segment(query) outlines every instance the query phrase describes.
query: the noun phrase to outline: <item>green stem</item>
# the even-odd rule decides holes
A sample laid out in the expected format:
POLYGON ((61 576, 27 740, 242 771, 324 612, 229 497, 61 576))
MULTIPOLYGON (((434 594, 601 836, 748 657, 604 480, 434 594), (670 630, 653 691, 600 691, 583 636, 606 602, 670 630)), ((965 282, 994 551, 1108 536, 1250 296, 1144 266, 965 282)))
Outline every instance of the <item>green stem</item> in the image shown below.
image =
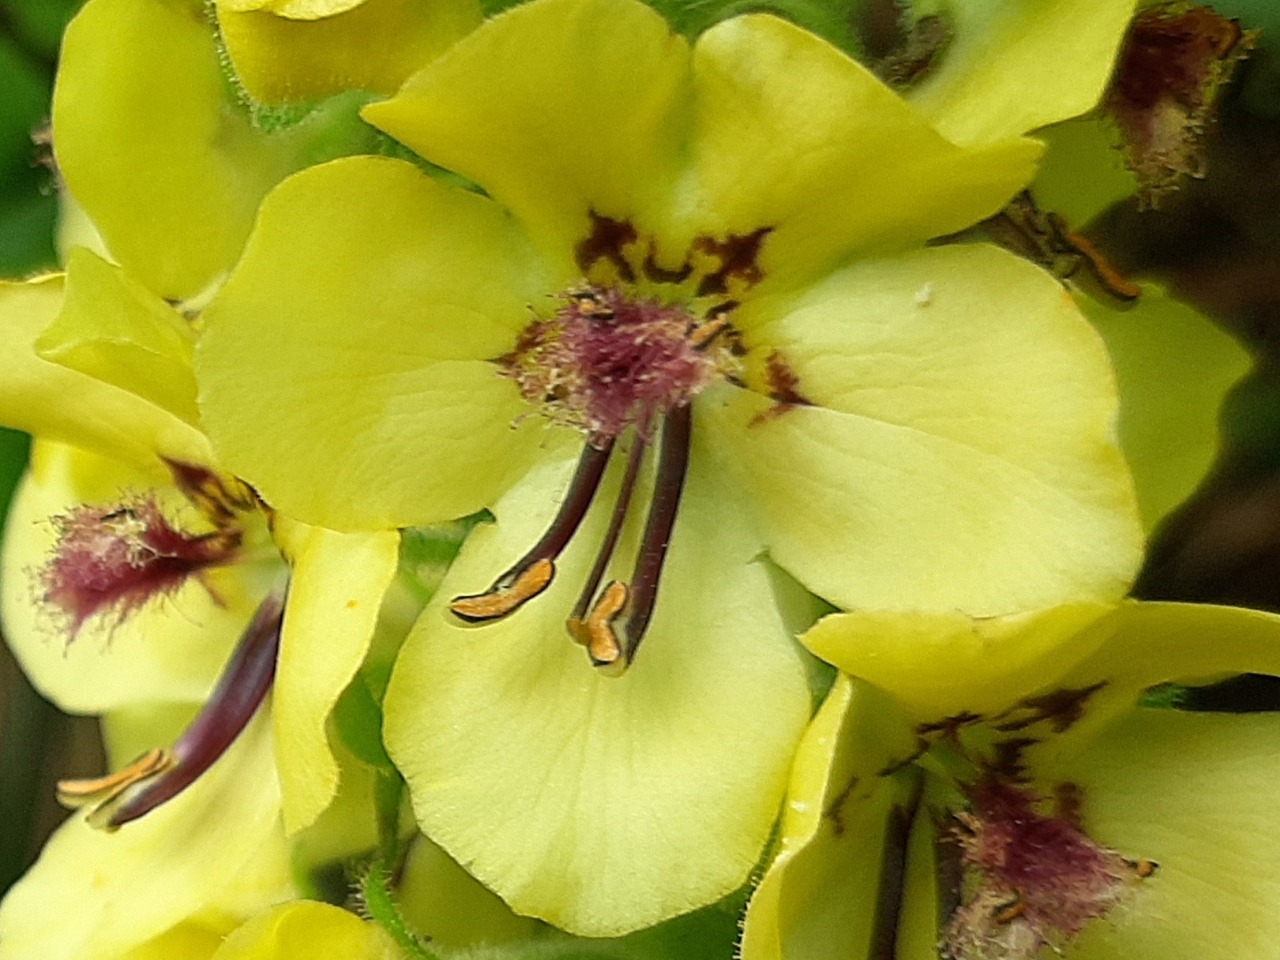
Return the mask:
POLYGON ((391 890, 389 874, 383 862, 379 860, 371 864, 360 881, 360 896, 367 916, 389 934, 392 938, 408 955, 416 960, 441 960, 440 954, 430 950, 413 930, 403 916, 391 890))
POLYGON ((378 842, 378 862, 388 871, 394 871, 400 863, 404 851, 399 829, 400 811, 405 783, 396 771, 379 771, 375 785, 375 805, 378 842))

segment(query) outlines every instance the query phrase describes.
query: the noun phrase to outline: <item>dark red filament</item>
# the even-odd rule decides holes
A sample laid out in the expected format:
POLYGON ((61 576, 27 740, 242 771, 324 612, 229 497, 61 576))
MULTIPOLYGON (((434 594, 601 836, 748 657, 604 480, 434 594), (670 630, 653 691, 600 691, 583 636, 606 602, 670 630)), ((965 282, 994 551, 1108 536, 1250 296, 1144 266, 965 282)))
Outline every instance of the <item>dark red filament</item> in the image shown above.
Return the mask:
POLYGON ((139 818, 175 797, 193 783, 222 756, 248 724, 270 689, 274 676, 283 620, 284 596, 274 592, 263 601, 245 631, 210 698, 173 747, 175 765, 139 790, 121 804, 108 821, 108 828, 116 828, 139 818))

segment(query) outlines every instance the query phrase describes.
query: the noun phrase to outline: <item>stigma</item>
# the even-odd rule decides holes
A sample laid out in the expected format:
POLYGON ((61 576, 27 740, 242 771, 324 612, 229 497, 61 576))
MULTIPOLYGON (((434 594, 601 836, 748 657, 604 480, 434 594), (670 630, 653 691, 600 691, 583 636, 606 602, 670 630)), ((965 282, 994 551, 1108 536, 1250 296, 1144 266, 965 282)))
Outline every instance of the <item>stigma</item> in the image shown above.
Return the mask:
POLYGON ((736 372, 735 336, 722 303, 698 313, 681 303, 668 304, 635 295, 627 287, 582 285, 566 291, 552 317, 535 319, 524 331, 513 351, 499 361, 499 373, 514 382, 523 396, 547 421, 579 430, 585 438, 577 467, 555 517, 541 538, 482 593, 454 597, 449 608, 457 618, 474 625, 511 615, 546 590, 556 577, 556 560, 574 537, 595 500, 607 468, 629 440, 621 482, 596 559, 565 622, 568 635, 585 648, 592 663, 610 676, 622 673, 632 661, 650 622, 687 472, 692 436, 692 401, 700 391, 736 372), (656 460, 653 488, 630 578, 604 582, 635 499, 640 474, 650 458, 656 460))
POLYGON ((40 601, 65 616, 69 639, 74 639, 87 621, 95 616, 121 622, 155 598, 173 595, 185 582, 209 569, 234 562, 239 556, 241 532, 233 523, 199 534, 184 531, 169 520, 153 496, 136 496, 108 505, 84 504, 51 519, 58 537, 50 559, 38 573, 40 601))
POLYGON ((971 810, 956 812, 951 839, 959 846, 964 877, 963 896, 944 934, 944 955, 952 960, 1032 960, 1045 946, 1058 952, 1091 921, 1106 917, 1125 899, 1136 883, 1154 876, 1158 866, 1151 860, 1128 858, 1090 838, 1079 821, 1079 788, 1060 789, 1054 809, 1026 786, 989 775, 967 788, 971 810))

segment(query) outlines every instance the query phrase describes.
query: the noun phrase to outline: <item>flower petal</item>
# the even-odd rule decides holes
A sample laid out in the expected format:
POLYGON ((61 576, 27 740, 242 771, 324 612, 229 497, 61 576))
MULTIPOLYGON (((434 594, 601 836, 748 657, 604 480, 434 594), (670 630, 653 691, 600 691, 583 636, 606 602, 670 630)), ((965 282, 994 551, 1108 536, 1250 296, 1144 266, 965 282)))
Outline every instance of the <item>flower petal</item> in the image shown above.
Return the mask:
POLYGON ((909 245, 966 227, 1001 208, 1030 179, 1041 148, 1026 140, 964 150, 947 142, 921 117, 862 66, 804 30, 770 16, 738 17, 716 25, 698 40, 693 57, 696 106, 692 162, 698 191, 694 207, 686 212, 690 232, 743 235, 770 226, 760 262, 766 276, 815 276, 846 254, 909 245))
POLYGON ((916 748, 910 730, 879 691, 841 676, 799 745, 783 818, 780 851, 755 890, 744 921, 741 960, 843 960, 870 956, 891 811, 910 784, 885 776, 884 769, 911 756, 916 748))
POLYGON ((1206 474, 1219 452, 1219 414, 1224 395, 1248 372, 1252 364, 1250 355, 1229 335, 1197 310, 1172 298, 1159 287, 1145 285, 1139 302, 1121 314, 1087 297, 1077 297, 1080 306, 1104 338, 1114 364, 1121 397, 1119 427, 1120 441, 1134 475, 1144 527, 1149 531, 1191 494, 1206 474))
POLYGON ((286 4, 221 0, 217 6, 219 28, 237 78, 254 100, 267 103, 306 102, 349 90, 366 90, 390 96, 412 74, 481 22, 481 12, 475 0, 436 0, 427 4, 413 0, 322 0, 295 0, 286 4))
MULTIPOLYGON (((697 442, 652 624, 634 665, 619 679, 597 673, 563 627, 604 530, 620 471, 612 470, 598 503, 558 564, 557 578, 545 593, 505 620, 474 628, 461 627, 444 611, 445 598, 489 581, 540 535, 573 468, 569 458, 548 459, 496 505, 497 524, 477 529, 403 648, 385 701, 387 746, 410 784, 416 815, 425 832, 516 910, 587 936, 618 935, 710 902, 739 887, 758 858, 775 817, 794 744, 809 713, 806 667, 778 610, 780 590, 733 507, 722 494, 697 442)), ((617 555, 634 558, 639 523, 629 522, 617 555)), ((635 502, 646 503, 648 491, 640 488, 635 502)))
POLYGON ((45 847, 38 862, 10 892, 0 907, 0 938, 7 954, 54 960, 113 960, 219 899, 227 889, 260 867, 254 859, 278 829, 279 793, 274 774, 269 725, 260 715, 221 759, 189 789, 152 813, 112 834, 89 827, 80 815, 63 825, 45 847))
POLYGON ((954 18, 951 38, 935 70, 907 95, 913 105, 930 118, 950 140, 963 144, 989 142, 1015 136, 1088 111, 1099 101, 1134 7, 1134 0, 1014 0, 1000 3, 972 2, 947 5, 954 18))
POLYGON ((63 303, 61 278, 49 276, 25 283, 0 283, 0 418, 4 425, 53 440, 75 444, 153 471, 157 479, 166 475, 157 455, 197 464, 209 463, 211 455, 205 437, 197 430, 143 398, 37 357, 35 344, 42 331, 55 319, 63 303))
POLYGON ((471 178, 527 224, 532 238, 563 257, 587 230, 590 209, 617 219, 643 217, 654 209, 657 188, 669 185, 685 128, 675 100, 687 81, 688 48, 655 11, 635 0, 542 0, 513 9, 486 24, 407 82, 396 98, 366 107, 364 117, 432 161, 471 178))
POLYGON ((61 312, 35 343, 40 356, 148 400, 189 424, 198 425, 195 379, 191 364, 195 334, 189 324, 174 309, 122 272, 85 248, 73 249, 67 269, 66 296, 61 312))
POLYGON ((399 537, 395 532, 343 534, 319 528, 299 528, 280 518, 276 529, 293 564, 273 697, 273 722, 286 832, 290 835, 314 822, 333 799, 338 787, 339 769, 324 732, 326 721, 344 687, 350 682, 369 648, 382 597, 397 569, 399 537))
POLYGON ((244 12, 257 11, 269 12, 280 17, 301 20, 314 20, 336 16, 367 4, 368 0, 216 0, 218 11, 244 12))
POLYGON ((290 157, 276 156, 271 144, 254 133, 246 111, 234 109, 229 102, 212 34, 198 6, 142 0, 91 0, 71 23, 65 37, 52 109, 58 167, 104 237, 116 258, 149 288, 164 296, 183 298, 199 292, 236 260, 261 195, 287 171, 290 157))
POLYGON ((1105 729, 1084 749, 1040 764, 1036 776, 1047 783, 1068 782, 1080 785, 1089 835, 1129 856, 1156 860, 1158 871, 1132 892, 1107 923, 1088 926, 1063 954, 1070 960, 1165 960, 1169 958, 1216 956, 1246 958, 1270 956, 1280 935, 1280 915, 1273 907, 1280 898, 1280 837, 1275 829, 1274 788, 1280 773, 1280 757, 1275 748, 1279 725, 1275 714, 1221 715, 1139 708, 1105 729))
POLYGON ((149 477, 119 463, 71 447, 36 441, 28 473, 12 503, 0 563, 6 574, 0 582, 4 634, 27 675, 42 694, 69 712, 93 713, 146 702, 199 702, 208 693, 275 571, 260 564, 241 563, 205 572, 168 598, 159 598, 119 624, 90 620, 74 643, 69 641, 64 625, 40 601, 39 571, 49 559, 57 534, 49 519, 79 504, 117 501, 124 492, 153 492, 173 517, 191 508, 173 487, 153 487, 149 477))
POLYGON ((852 613, 825 618, 802 639, 820 655, 831 657, 844 670, 869 681, 899 700, 916 719, 934 720, 966 711, 998 716, 1021 703, 1059 691, 1086 692, 1087 708, 1050 742, 1062 745, 1076 738, 1087 741, 1115 717, 1130 711, 1148 689, 1163 683, 1191 684, 1249 672, 1280 676, 1280 615, 1236 608, 1194 604, 1125 601, 1108 608, 1095 604, 1075 604, 1033 613, 983 621, 950 613, 896 617, 871 613, 852 613), (956 688, 953 692, 943 690, 949 670, 956 688))
POLYGON ((402 960, 405 956, 380 927, 338 907, 313 901, 300 901, 280 905, 249 921, 229 936, 212 960, 313 960, 320 957, 339 957, 345 960, 402 960))
POLYGON ((204 315, 208 326, 196 351, 205 425, 225 466, 253 484, 272 505, 296 519, 339 530, 382 529, 441 521, 475 512, 491 501, 548 435, 541 420, 512 425, 529 409, 512 383, 498 377, 491 360, 507 352, 530 317, 529 306, 557 288, 530 254, 517 227, 489 200, 430 180, 406 162, 368 157, 335 161, 291 177, 267 198, 243 260, 204 315))
POLYGON ((996 715, 1024 693, 1036 690, 1045 682, 1076 665, 1092 644, 1103 640, 1081 635, 1089 625, 1111 613, 1111 606, 1100 604, 1070 604, 1039 612, 995 618, 973 618, 955 611, 929 614, 868 611, 828 615, 800 639, 811 651, 844 671, 892 693, 914 719, 933 720, 968 712, 996 715))
POLYGON ((195 923, 183 922, 144 944, 129 951, 119 960, 210 960, 221 945, 225 936, 223 932, 195 923))
POLYGON ((741 317, 753 360, 775 353, 797 381, 791 389, 814 405, 775 403, 741 390, 723 404, 703 403, 700 409, 764 531, 772 557, 811 589, 842 608, 955 611, 983 617, 1082 599, 1111 599, 1123 594, 1139 562, 1141 543, 1130 477, 1111 433, 1117 400, 1103 345, 1056 282, 1032 266, 991 247, 967 246, 934 249, 892 259, 864 261, 833 275, 796 298, 746 304, 741 317))
POLYGON ((464 870, 439 847, 424 836, 418 835, 407 855, 397 891, 397 895, 402 911, 415 930, 443 950, 475 949, 479 944, 495 944, 527 939, 538 934, 540 926, 533 918, 518 916, 494 894, 464 870))
POLYGON ((1252 672, 1280 677, 1280 615, 1229 607, 1183 603, 1127 602, 1118 606, 1111 615, 1096 622, 1078 644, 1087 653, 1077 665, 1051 683, 1058 689, 1086 689, 1099 686, 1088 702, 1089 710, 1060 740, 1072 738, 1089 739, 1111 719, 1129 710, 1149 688, 1165 683, 1193 684, 1213 681, 1229 675, 1252 672))

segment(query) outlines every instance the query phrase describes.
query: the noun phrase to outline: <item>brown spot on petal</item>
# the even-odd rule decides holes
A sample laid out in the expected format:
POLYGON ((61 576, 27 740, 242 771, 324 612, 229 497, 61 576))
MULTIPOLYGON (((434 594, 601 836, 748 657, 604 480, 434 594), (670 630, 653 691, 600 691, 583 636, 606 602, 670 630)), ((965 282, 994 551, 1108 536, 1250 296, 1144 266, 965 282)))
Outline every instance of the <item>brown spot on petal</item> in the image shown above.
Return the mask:
POLYGON ((647 279, 658 283, 679 284, 688 279, 692 273, 693 267, 687 258, 679 267, 673 269, 664 267, 657 262, 655 244, 651 241, 649 245, 649 249, 643 264, 643 271, 647 279))
POLYGON ((855 775, 851 777, 847 784, 842 789, 832 800, 823 812, 823 816, 831 822, 834 834, 838 837, 843 835, 846 827, 843 815, 846 806, 860 782, 860 778, 855 775))
POLYGON ((1062 733, 1076 723, 1082 716, 1088 700, 1097 692, 1106 686, 1105 680, 1087 687, 1058 689, 1048 693, 1025 698, 1003 715, 1002 722, 996 724, 996 729, 1003 731, 1021 730, 1040 722, 1049 722, 1054 733, 1062 733))
POLYGON ((764 275, 758 263, 759 254, 765 239, 772 231, 772 227, 762 227, 749 234, 741 235, 731 235, 719 240, 709 237, 698 237, 693 246, 697 253, 712 259, 719 264, 714 270, 704 271, 697 290, 697 296, 734 295, 760 282, 764 275))
POLYGON ((575 251, 576 262, 585 277, 593 277, 593 269, 602 261, 611 264, 617 272, 617 279, 632 284, 636 279, 636 274, 627 256, 627 249, 634 246, 638 240, 636 228, 628 221, 615 219, 590 211, 591 227, 589 234, 578 245, 575 251))
POLYGON ((765 368, 765 385, 769 395, 775 402, 774 406, 756 415, 749 423, 749 427, 755 427, 778 417, 797 406, 809 406, 813 403, 799 391, 800 382, 798 377, 780 353, 775 350, 767 358, 765 368))

